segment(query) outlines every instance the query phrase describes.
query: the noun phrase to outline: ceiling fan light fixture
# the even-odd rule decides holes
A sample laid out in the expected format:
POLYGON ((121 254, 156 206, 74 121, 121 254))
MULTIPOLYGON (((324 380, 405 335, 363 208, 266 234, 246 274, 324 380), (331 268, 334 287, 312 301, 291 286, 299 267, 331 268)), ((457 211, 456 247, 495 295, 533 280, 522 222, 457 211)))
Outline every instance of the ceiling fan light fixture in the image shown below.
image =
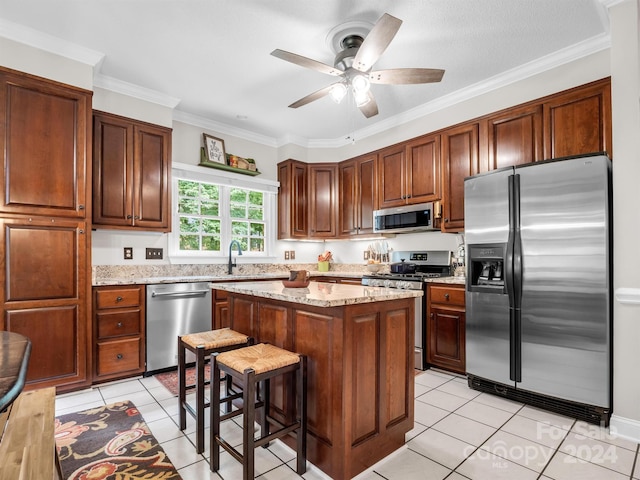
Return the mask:
POLYGON ((354 76, 351 80, 351 85, 355 96, 357 96, 361 94, 365 94, 369 91, 370 87, 370 81, 367 75, 363 75, 359 74, 354 76))
POLYGON ((331 88, 330 92, 329 92, 331 97, 334 102, 339 104, 346 95, 347 93, 347 88, 344 83, 335 83, 331 88))

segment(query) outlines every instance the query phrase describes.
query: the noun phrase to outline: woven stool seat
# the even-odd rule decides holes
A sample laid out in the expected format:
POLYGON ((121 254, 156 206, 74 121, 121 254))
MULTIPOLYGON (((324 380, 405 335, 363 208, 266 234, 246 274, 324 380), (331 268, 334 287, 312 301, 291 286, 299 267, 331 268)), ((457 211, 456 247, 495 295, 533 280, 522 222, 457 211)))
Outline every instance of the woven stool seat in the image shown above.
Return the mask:
POLYGON ((181 336, 183 343, 195 349, 201 346, 206 350, 213 350, 233 345, 247 344, 248 336, 235 331, 229 328, 224 328, 210 331, 189 334, 181 336))
POLYGON ((220 353, 217 357, 217 362, 235 370, 238 372, 243 372, 247 369, 253 369, 257 375, 297 363, 301 360, 299 355, 269 344, 258 344, 252 346, 246 347, 236 350, 220 353))

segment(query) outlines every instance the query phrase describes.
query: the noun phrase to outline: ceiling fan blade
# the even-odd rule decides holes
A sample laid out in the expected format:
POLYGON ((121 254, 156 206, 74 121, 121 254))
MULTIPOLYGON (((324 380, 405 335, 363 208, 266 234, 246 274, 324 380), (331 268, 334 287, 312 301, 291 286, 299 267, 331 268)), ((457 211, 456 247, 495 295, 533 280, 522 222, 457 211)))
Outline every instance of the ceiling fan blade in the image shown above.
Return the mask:
POLYGON ((339 76, 343 74, 343 71, 318 61, 296 54, 278 49, 273 50, 271 55, 306 68, 312 69, 323 73, 335 76, 339 76))
POLYGON ((392 69, 376 71, 370 73, 369 78, 371 83, 382 84, 416 84, 440 82, 443 76, 445 71, 440 69, 416 68, 399 68, 397 69, 392 69))
POLYGON ((359 49, 353 61, 353 68, 365 72, 369 71, 385 50, 395 36, 403 21, 386 13, 378 20, 378 21, 367 35, 359 49))
POLYGON ((335 83, 330 85, 308 95, 289 105, 289 108, 297 108, 305 105, 321 98, 329 94, 331 89, 335 83))
POLYGON ((378 107, 374 97, 371 91, 367 92, 369 100, 367 103, 358 107, 365 117, 369 118, 378 114, 378 107))

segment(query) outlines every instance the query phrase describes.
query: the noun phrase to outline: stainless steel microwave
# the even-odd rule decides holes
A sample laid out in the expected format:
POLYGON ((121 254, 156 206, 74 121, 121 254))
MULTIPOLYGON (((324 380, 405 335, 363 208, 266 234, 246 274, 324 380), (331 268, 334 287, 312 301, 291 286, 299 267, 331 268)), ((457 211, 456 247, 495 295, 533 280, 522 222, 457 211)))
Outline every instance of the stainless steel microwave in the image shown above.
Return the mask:
POLYGON ((374 220, 374 232, 385 233, 406 233, 430 230, 434 230, 433 223, 433 202, 419 204, 400 207, 377 210, 373 212, 374 220))

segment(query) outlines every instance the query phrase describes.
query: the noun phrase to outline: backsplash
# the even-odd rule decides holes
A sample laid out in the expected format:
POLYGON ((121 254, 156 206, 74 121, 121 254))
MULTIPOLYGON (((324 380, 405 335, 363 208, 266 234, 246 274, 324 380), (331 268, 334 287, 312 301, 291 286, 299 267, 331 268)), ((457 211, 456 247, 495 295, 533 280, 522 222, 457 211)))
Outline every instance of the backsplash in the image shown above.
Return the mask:
MULTIPOLYGON (((108 280, 116 279, 120 281, 131 281, 131 283, 156 278, 160 279, 198 277, 227 277, 231 279, 235 276, 267 274, 288 274, 290 270, 308 270, 317 273, 317 263, 282 264, 268 263, 257 263, 255 264, 240 264, 234 267, 232 276, 227 274, 227 264, 197 264, 127 265, 101 265, 92 267, 92 285, 98 285, 108 280)), ((362 264, 346 264, 332 263, 329 273, 335 272, 366 273, 366 267, 362 264)))

